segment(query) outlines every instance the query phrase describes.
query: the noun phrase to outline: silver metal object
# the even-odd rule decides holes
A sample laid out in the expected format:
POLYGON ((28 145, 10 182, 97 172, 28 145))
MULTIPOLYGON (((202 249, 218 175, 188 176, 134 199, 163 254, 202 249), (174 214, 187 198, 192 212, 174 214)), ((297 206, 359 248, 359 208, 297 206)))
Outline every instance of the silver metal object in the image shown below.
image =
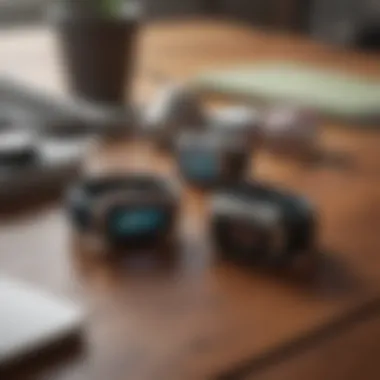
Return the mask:
POLYGON ((177 84, 170 84, 163 87, 158 93, 155 100, 148 108, 143 118, 143 131, 154 138, 163 146, 171 146, 178 132, 189 129, 203 129, 205 126, 206 118, 204 114, 202 106, 195 92, 183 85, 177 84))
POLYGON ((232 137, 233 138, 240 137, 244 140, 248 140, 253 149, 260 146, 262 138, 262 120, 260 112, 252 107, 242 106, 232 106, 222 107, 211 110, 208 114, 208 125, 213 130, 232 137))

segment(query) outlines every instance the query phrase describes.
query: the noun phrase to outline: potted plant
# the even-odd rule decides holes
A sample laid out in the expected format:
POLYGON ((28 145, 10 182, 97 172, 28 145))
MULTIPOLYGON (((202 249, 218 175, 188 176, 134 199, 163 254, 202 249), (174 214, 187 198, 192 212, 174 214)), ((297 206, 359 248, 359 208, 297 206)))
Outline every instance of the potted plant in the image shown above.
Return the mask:
POLYGON ((137 1, 125 0, 57 0, 53 6, 53 17, 58 29, 58 37, 63 56, 63 62, 66 68, 69 88, 75 96, 88 101, 103 103, 109 105, 120 105, 129 100, 132 76, 134 68, 136 39, 139 22, 139 10, 137 1))

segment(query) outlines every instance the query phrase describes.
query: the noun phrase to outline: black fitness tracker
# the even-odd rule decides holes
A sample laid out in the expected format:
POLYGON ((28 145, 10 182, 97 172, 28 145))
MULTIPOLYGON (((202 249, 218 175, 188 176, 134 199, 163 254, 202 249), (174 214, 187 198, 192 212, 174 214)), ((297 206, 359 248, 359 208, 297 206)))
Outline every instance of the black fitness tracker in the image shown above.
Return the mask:
POLYGON ((222 258, 243 265, 281 266, 291 264, 294 258, 301 254, 306 254, 312 250, 314 242, 316 226, 315 214, 309 202, 304 198, 259 184, 246 182, 227 187, 214 194, 211 201, 211 222, 212 238, 215 245, 222 258))
POLYGON ((178 200, 178 193, 172 183, 160 177, 152 175, 135 174, 121 175, 115 175, 101 176, 84 179, 77 184, 69 191, 68 204, 72 222, 79 231, 97 235, 109 247, 113 249, 130 249, 134 250, 145 249, 167 248, 171 244, 176 223, 178 200))

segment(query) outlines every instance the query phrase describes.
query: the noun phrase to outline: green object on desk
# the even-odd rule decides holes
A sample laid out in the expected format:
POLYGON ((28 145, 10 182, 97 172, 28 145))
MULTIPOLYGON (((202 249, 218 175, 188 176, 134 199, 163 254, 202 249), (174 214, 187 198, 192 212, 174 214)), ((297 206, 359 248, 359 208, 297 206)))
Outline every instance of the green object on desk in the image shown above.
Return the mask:
POLYGON ((351 122, 380 124, 380 78, 376 81, 370 80, 364 76, 362 77, 336 71, 319 69, 303 63, 271 61, 257 64, 222 70, 216 70, 204 73, 195 78, 195 86, 202 91, 246 99, 250 101, 259 101, 269 103, 287 102, 302 107, 309 107, 318 111, 327 116, 351 122))

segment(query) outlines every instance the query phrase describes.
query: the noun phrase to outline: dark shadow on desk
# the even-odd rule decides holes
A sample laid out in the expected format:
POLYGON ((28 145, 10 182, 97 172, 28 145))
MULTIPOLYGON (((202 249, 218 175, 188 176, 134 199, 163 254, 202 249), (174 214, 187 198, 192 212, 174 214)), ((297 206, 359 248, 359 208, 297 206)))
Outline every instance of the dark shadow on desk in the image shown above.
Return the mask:
POLYGON ((66 364, 82 359, 86 351, 86 346, 81 332, 75 332, 57 343, 44 347, 36 352, 30 352, 28 353, 20 359, 1 365, 0 363, 0 378, 10 380, 31 380, 37 378, 45 373, 65 365, 66 364))
POLYGON ((361 284, 359 279, 350 267, 334 253, 325 251, 319 252, 306 252, 287 265, 277 267, 253 265, 249 266, 240 264, 226 262, 222 265, 231 265, 244 274, 248 276, 253 276, 257 275, 271 278, 275 281, 294 288, 298 291, 304 292, 306 296, 317 297, 323 299, 331 299, 359 292, 361 288, 361 284))

